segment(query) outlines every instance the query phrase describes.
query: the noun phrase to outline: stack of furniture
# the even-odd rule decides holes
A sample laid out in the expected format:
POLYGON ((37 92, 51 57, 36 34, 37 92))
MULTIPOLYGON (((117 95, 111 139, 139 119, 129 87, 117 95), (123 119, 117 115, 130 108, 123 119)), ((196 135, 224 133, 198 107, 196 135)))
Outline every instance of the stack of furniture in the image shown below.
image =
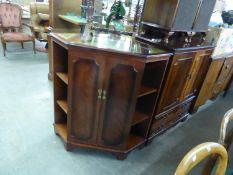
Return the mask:
MULTIPOLYGON (((216 0, 191 1, 177 0, 171 2, 158 0, 146 0, 139 35, 136 39, 130 36, 117 36, 109 34, 100 34, 89 41, 83 41, 79 34, 65 33, 52 33, 50 42, 53 65, 54 89, 55 131, 63 140, 68 151, 78 147, 86 147, 111 152, 120 159, 124 159, 130 151, 151 142, 154 137, 162 133, 171 127, 187 118, 199 94, 210 66, 212 53, 214 47, 211 42, 205 41, 206 32, 210 16, 216 0)), ((50 16, 55 19, 54 14, 50 16)))
POLYGON ((177 123, 186 119, 189 114, 190 109, 199 93, 202 84, 209 67, 213 47, 211 43, 205 41, 205 37, 210 17, 214 7, 215 0, 205 0, 201 1, 191 0, 192 1, 177 0, 166 2, 159 0, 146 0, 142 17, 141 32, 137 39, 165 50, 174 54, 169 61, 169 65, 158 104, 154 112, 154 117, 148 137, 148 141, 177 123))

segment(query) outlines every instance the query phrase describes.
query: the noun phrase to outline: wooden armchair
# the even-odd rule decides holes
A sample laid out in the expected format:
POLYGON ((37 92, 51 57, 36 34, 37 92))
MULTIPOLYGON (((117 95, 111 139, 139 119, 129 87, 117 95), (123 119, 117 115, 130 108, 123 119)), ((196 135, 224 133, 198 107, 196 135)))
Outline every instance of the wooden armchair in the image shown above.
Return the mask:
POLYGON ((33 34, 32 35, 28 34, 23 32, 23 25, 29 27, 32 33, 33 33, 32 28, 32 27, 26 24, 22 24, 21 21, 22 13, 22 9, 19 5, 11 3, 0 3, 0 19, 1 23, 0 28, 1 36, 1 40, 3 48, 4 56, 6 55, 6 46, 7 42, 17 42, 21 43, 22 48, 24 47, 23 44, 25 42, 32 42, 33 44, 33 48, 35 54, 35 38, 33 34))
MULTIPOLYGON (((220 128, 219 144, 223 145, 227 151, 229 150, 231 145, 232 145, 233 137, 233 128, 231 129, 227 132, 227 129, 229 122, 233 120, 233 109, 227 111, 222 120, 220 128)), ((215 168, 215 165, 217 161, 217 157, 215 156, 211 156, 213 157, 209 158, 203 170, 202 175, 208 175, 212 173, 215 168)), ((229 168, 228 167, 226 175, 227 174, 233 174, 233 170, 229 168)))
MULTIPOLYGON (((215 175, 224 175, 226 171, 228 159, 228 155, 226 150, 221 144, 212 142, 207 142, 209 143, 204 143, 199 145, 188 152, 180 163, 176 170, 175 175, 187 175, 191 170, 194 167, 207 157, 213 155, 217 155, 219 160, 217 163, 218 163, 217 168, 215 175)), ((207 175, 211 175, 209 174, 204 174, 207 175)))

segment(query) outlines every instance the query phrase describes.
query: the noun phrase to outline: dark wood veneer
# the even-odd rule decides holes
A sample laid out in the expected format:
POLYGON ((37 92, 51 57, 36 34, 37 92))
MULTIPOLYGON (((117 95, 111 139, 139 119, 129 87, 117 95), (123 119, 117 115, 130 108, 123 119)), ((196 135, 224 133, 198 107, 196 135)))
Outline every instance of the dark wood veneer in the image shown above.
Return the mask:
MULTIPOLYGON (((161 88, 170 54, 139 42, 138 46, 143 45, 142 50, 133 51, 130 47, 127 52, 115 51, 112 49, 105 49, 91 46, 86 46, 80 44, 74 45, 59 36, 52 34, 53 56, 54 77, 55 123, 54 125, 55 131, 61 137, 65 144, 66 149, 69 151, 77 147, 85 147, 110 152, 116 155, 118 159, 124 159, 129 152, 145 143, 154 111, 161 88), (147 55, 145 51, 146 47, 150 50, 151 54, 147 55)), ((129 48, 129 45, 124 46, 129 48)))

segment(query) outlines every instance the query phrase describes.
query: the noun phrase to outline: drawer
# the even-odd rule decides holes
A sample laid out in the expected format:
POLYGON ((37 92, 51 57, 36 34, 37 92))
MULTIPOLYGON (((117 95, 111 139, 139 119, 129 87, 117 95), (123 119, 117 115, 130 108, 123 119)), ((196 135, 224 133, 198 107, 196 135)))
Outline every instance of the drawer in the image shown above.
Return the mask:
POLYGON ((153 123, 151 129, 151 135, 154 135, 158 133, 167 129, 176 123, 180 119, 184 116, 187 115, 191 105, 191 104, 190 100, 189 102, 183 103, 169 111, 158 115, 154 117, 153 123))
POLYGON ((153 122, 151 129, 151 133, 150 131, 151 134, 155 134, 166 129, 168 127, 167 124, 168 122, 176 116, 176 112, 177 108, 175 108, 167 112, 165 112, 154 117, 153 122))

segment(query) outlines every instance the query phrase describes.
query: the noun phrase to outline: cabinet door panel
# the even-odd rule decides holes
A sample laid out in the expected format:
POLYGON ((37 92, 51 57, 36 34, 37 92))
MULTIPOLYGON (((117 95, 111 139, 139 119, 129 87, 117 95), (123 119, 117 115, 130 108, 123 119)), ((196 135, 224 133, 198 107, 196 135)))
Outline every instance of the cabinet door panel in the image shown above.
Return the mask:
POLYGON ((163 111, 167 109, 171 106, 174 105, 179 102, 183 92, 186 82, 189 77, 191 67, 193 62, 194 54, 195 53, 191 53, 187 54, 182 54, 174 56, 166 82, 164 88, 160 101, 158 111, 157 113, 163 111))
POLYGON ((233 69, 232 70, 233 66, 233 58, 227 58, 224 63, 220 73, 216 82, 215 83, 213 90, 213 94, 214 98, 216 96, 224 90, 229 80, 230 80, 233 69))
POLYGON ((108 82, 106 82, 107 88, 107 96, 103 110, 102 129, 100 137, 100 144, 102 144, 120 148, 123 148, 125 142, 128 135, 130 126, 130 122, 132 118, 132 113, 135 108, 137 90, 138 90, 139 83, 141 80, 142 68, 141 66, 137 67, 137 65, 131 64, 127 64, 127 62, 120 62, 118 63, 114 62, 112 66, 108 62, 108 66, 112 69, 109 70, 109 75, 108 82))
POLYGON ((197 90, 199 89, 201 84, 204 80, 206 73, 207 73, 210 62, 210 55, 212 51, 210 50, 202 50, 204 51, 200 51, 197 53, 193 62, 193 65, 191 69, 191 75, 187 81, 183 95, 183 97, 181 98, 185 99, 191 96, 196 94, 197 90))
POLYGON ((71 139, 81 142, 91 142, 95 143, 97 135, 96 132, 98 123, 98 115, 100 106, 98 99, 98 90, 101 86, 102 72, 104 68, 104 63, 102 60, 95 58, 86 58, 84 54, 83 56, 80 52, 78 56, 73 58, 69 65, 71 68, 72 72, 70 72, 69 83, 70 90, 71 94, 69 94, 69 102, 71 106, 71 113, 67 115, 69 120, 70 120, 69 124, 71 129, 70 131, 71 139))

